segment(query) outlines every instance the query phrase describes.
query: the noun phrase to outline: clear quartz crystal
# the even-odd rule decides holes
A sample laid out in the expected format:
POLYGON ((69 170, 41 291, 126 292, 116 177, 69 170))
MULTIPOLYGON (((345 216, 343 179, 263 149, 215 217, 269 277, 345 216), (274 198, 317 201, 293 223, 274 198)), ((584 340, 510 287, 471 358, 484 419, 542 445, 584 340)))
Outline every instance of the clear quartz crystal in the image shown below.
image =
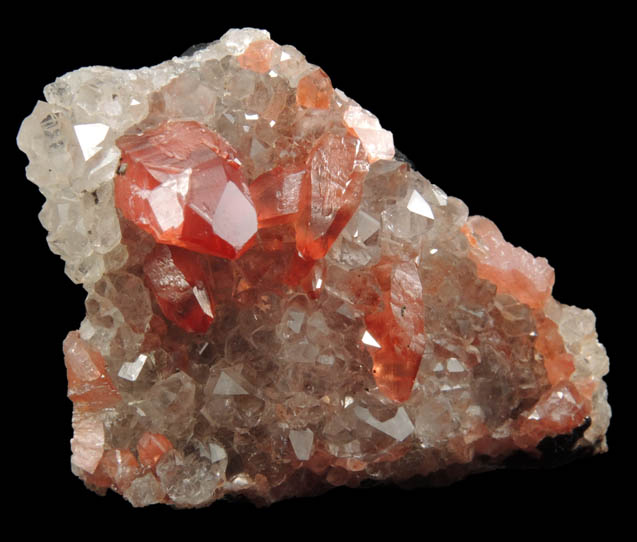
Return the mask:
POLYGON ((40 215, 51 250, 64 260, 67 275, 87 290, 85 320, 66 338, 64 349, 73 412, 72 469, 91 489, 117 491, 135 507, 164 503, 179 507, 201 507, 232 493, 262 503, 371 479, 401 480, 436 473, 449 479, 494 466, 518 450, 536 456, 539 442, 561 435, 576 434, 576 446, 603 453, 610 414, 603 377, 608 371, 608 357, 596 334, 593 312, 560 304, 550 295, 555 275, 548 262, 506 242, 497 227, 485 217, 469 217, 467 206, 394 157, 393 138, 376 117, 332 85, 328 75, 291 46, 278 46, 263 29, 235 29, 189 56, 175 58, 154 67, 127 71, 104 67, 80 68, 53 81, 19 130, 18 145, 31 160, 25 174, 47 198, 40 215))

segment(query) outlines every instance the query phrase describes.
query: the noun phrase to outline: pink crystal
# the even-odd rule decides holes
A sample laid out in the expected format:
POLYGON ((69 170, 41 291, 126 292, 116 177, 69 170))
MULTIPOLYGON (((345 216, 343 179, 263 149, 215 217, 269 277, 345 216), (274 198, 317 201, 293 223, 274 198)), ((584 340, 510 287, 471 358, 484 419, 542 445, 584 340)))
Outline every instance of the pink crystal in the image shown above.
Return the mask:
POLYGON ((394 157, 394 152, 393 135, 389 131, 382 129, 380 123, 377 118, 367 111, 356 105, 348 105, 343 117, 344 123, 350 130, 352 134, 359 138, 368 155, 368 158, 371 163, 381 159, 390 160, 394 157))
POLYGON ((483 217, 476 216, 470 217, 463 229, 471 245, 470 257, 476 262, 479 276, 496 284, 499 292, 507 293, 534 308, 540 307, 550 295, 554 282, 554 272, 545 258, 535 258, 523 249, 514 247, 505 241, 497 227, 489 220, 483 217))
POLYGON ((105 361, 100 353, 95 350, 82 340, 78 332, 70 332, 65 340, 63 346, 67 370, 68 390, 68 395, 77 407, 86 410, 96 410, 115 405, 121 397, 106 370, 105 361))
POLYGON ((74 409, 73 414, 73 437, 71 441, 71 448, 72 454, 71 458, 72 464, 78 467, 90 475, 94 473, 98 466, 103 456, 105 443, 105 437, 103 424, 99 416, 78 409, 74 409))

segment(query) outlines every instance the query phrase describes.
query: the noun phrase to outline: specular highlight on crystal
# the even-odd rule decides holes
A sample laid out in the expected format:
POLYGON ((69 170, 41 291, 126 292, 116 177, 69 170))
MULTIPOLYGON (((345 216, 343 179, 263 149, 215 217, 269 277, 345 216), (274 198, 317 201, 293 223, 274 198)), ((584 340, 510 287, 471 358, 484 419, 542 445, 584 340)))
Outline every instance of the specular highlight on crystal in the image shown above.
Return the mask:
POLYGON ((73 409, 72 470, 94 491, 114 490, 136 507, 164 503, 179 507, 202 507, 228 495, 242 495, 261 505, 342 485, 356 486, 365 480, 395 482, 432 475, 449 480, 497 466, 517 451, 541 459, 542 442, 563 435, 576 435, 574 449, 603 453, 610 414, 603 377, 608 371, 608 358, 597 337, 593 312, 559 304, 551 294, 556 275, 548 262, 508 243, 490 219, 469 215, 466 204, 446 193, 396 157, 392 137, 375 116, 334 87, 328 75, 291 46, 278 46, 264 30, 232 30, 195 54, 131 72, 103 67, 81 68, 45 87, 46 102, 39 102, 20 130, 17 143, 30 159, 27 176, 47 197, 40 216, 51 250, 65 259, 67 276, 87 290, 85 320, 64 340, 63 351, 73 409))

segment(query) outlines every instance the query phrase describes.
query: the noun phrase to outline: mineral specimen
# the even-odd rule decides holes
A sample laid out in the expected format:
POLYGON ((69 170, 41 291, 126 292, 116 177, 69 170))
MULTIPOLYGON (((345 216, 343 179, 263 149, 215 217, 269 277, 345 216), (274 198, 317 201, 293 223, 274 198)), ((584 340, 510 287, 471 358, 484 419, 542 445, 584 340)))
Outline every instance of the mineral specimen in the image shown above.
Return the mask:
POLYGON ((40 216, 52 251, 65 259, 67 276, 87 289, 86 318, 64 341, 69 397, 73 403, 72 469, 92 490, 120 492, 134 507, 161 503, 197 508, 228 495, 242 495, 261 505, 342 485, 355 486, 365 480, 398 482, 431 475, 451 481, 472 472, 495 468, 516 451, 539 457, 547 439, 570 434, 574 449, 603 452, 610 415, 603 378, 609 362, 597 338, 593 312, 559 304, 551 295, 555 275, 548 262, 508 243, 491 220, 469 215, 465 204, 436 187, 395 155, 392 134, 382 128, 377 118, 331 85, 328 75, 291 46, 278 46, 264 30, 231 30, 210 46, 151 68, 128 71, 102 67, 82 68, 53 82, 20 129, 18 144, 31 160, 26 173, 47 198, 40 216))

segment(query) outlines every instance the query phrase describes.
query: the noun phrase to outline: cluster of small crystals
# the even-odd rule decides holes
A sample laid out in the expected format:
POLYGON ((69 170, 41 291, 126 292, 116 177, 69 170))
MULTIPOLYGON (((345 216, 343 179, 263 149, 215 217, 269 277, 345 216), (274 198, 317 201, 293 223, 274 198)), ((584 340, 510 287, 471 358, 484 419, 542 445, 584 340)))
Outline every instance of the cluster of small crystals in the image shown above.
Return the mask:
POLYGON ((230 30, 222 39, 191 55, 132 72, 94 66, 69 73, 44 89, 46 98, 23 123, 17 142, 31 160, 26 173, 47 198, 40 216, 52 250, 65 260, 67 275, 87 289, 86 318, 63 342, 73 414, 72 469, 92 490, 116 490, 135 506, 166 503, 181 507, 202 506, 231 493, 264 503, 370 479, 399 481, 440 472, 468 472, 494 465, 517 449, 533 454, 542 438, 569 433, 590 422, 578 444, 603 452, 610 415, 603 377, 609 362, 597 339, 593 312, 558 304, 551 296, 554 274, 548 263, 506 243, 493 223, 482 217, 469 217, 467 207, 394 157, 393 141, 375 117, 332 86, 329 77, 292 47, 276 45, 263 30, 230 30))

